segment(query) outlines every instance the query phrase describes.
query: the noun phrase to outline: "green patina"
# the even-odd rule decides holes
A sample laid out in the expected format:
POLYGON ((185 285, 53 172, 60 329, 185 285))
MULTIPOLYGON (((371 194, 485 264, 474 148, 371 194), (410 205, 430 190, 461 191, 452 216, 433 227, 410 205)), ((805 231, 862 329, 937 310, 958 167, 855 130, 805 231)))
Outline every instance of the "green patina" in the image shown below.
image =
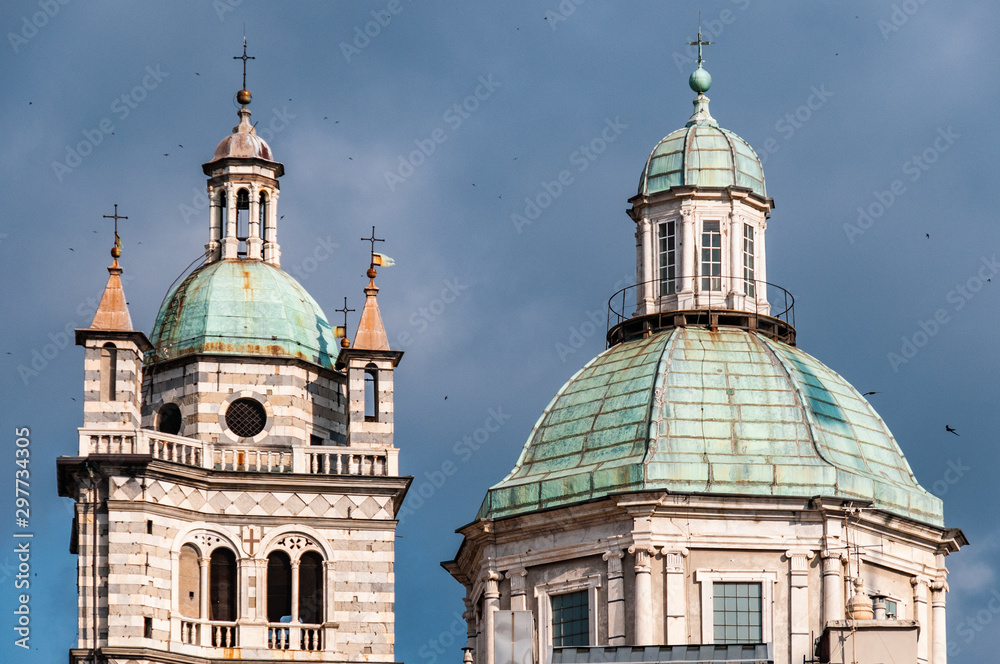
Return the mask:
POLYGON ((736 186, 750 188, 754 193, 766 198, 766 188, 761 162, 752 147, 735 133, 720 127, 716 121, 706 114, 706 119, 692 120, 684 127, 669 134, 659 142, 650 155, 641 177, 638 193, 642 195, 653 195, 676 186, 693 185, 704 187, 721 187, 736 186))
POLYGON ((167 296, 156 318, 151 337, 155 350, 146 361, 161 362, 192 354, 245 355, 297 358, 331 369, 339 348, 326 317, 317 303, 295 279, 278 268, 258 260, 225 260, 208 264, 191 273, 167 296))
POLYGON ((692 327, 675 329, 618 345, 597 356, 566 383, 543 413, 509 476, 490 489, 477 517, 482 519, 507 517, 633 491, 662 490, 677 492, 802 497, 823 496, 870 501, 886 511, 934 525, 943 525, 942 502, 919 486, 894 437, 867 401, 842 377, 801 350, 740 329, 722 328, 714 332, 692 327))

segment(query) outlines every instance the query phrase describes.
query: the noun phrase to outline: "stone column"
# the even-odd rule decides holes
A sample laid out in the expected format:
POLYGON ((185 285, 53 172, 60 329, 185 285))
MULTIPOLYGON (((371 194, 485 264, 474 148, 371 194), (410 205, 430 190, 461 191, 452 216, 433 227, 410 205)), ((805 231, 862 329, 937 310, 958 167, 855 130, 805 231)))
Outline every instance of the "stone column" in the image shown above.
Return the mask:
POLYGON ((500 609, 500 596, 498 582, 501 577, 495 570, 488 570, 486 575, 484 595, 485 627, 486 631, 485 640, 485 657, 478 660, 486 664, 494 664, 495 653, 494 642, 494 613, 500 609))
POLYGON ((742 278, 743 274, 742 261, 743 225, 742 219, 736 214, 731 211, 727 218, 727 222, 729 229, 730 256, 729 261, 729 268, 723 267, 723 275, 730 275, 731 300, 734 308, 742 297, 743 293, 742 278))
POLYGON ((250 188, 249 220, 248 227, 247 252, 247 257, 257 259, 261 258, 261 252, 263 244, 263 230, 260 223, 260 205, 259 201, 260 191, 259 185, 253 183, 250 188))
POLYGON ((507 571, 505 575, 510 581, 511 591, 511 610, 516 611, 523 611, 527 610, 526 583, 527 570, 521 566, 507 571))
MULTIPOLYGON (((682 210, 682 231, 680 236, 681 244, 681 269, 680 292, 690 294, 694 290, 696 269, 695 264, 698 245, 694 220, 694 216, 691 210, 682 210)), ((695 305, 682 305, 678 301, 678 309, 689 308, 695 305)))
MULTIPOLYGON (((199 613, 200 619, 203 623, 211 619, 209 611, 209 581, 210 561, 210 557, 199 556, 200 587, 199 592, 199 598, 200 602, 199 613)), ((210 644, 210 628, 203 624, 199 627, 200 631, 200 636, 199 645, 205 645, 210 644)))
POLYGON ((666 627, 667 631, 665 645, 681 645, 687 642, 686 616, 686 599, 684 559, 688 554, 686 547, 673 551, 665 552, 666 570, 666 627))
POLYGON ((470 661, 475 661, 480 655, 476 651, 477 627, 475 619, 475 611, 469 593, 472 588, 466 588, 466 596, 464 599, 465 610, 462 617, 466 620, 467 626, 467 641, 465 651, 465 655, 470 658, 470 661))
POLYGON ((264 260, 270 264, 280 268, 280 251, 276 235, 276 228, 278 220, 277 213, 278 190, 268 190, 267 210, 265 215, 264 244, 264 260))
POLYGON ((299 574, 300 560, 292 560, 291 565, 291 623, 296 625, 299 621, 299 594, 300 590, 299 581, 299 574))
POLYGON ((821 552, 823 588, 823 627, 831 621, 844 619, 844 589, 842 576, 843 557, 840 552, 825 550, 821 552))
POLYGON ((613 646, 625 645, 625 603, 623 574, 621 561, 625 554, 620 550, 610 550, 603 554, 603 558, 607 563, 607 577, 608 581, 607 600, 608 628, 608 644, 613 646))
POLYGON ((634 609, 635 618, 634 637, 636 646, 653 645, 651 567, 650 556, 656 552, 651 548, 641 547, 634 545, 629 548, 629 552, 635 555, 635 586, 634 609))
POLYGON ((659 285, 652 282, 656 279, 657 269, 656 253, 653 229, 653 225, 648 218, 643 218, 640 224, 640 231, 642 235, 643 266, 642 270, 643 292, 643 301, 642 310, 646 313, 651 313, 656 310, 654 304, 659 293, 659 285))
POLYGON ((932 592, 932 612, 931 663, 936 664, 946 664, 947 660, 946 613, 946 594, 948 590, 948 585, 942 578, 929 584, 932 592))
POLYGON ((808 563, 815 554, 811 551, 802 549, 788 550, 785 555, 789 560, 790 586, 790 639, 791 657, 790 662, 800 662, 810 659, 812 642, 809 629, 809 620, 810 606, 808 594, 808 563))
POLYGON ((926 664, 929 660, 929 644, 928 633, 929 629, 928 598, 928 592, 929 580, 923 577, 913 576, 910 581, 913 591, 913 619, 918 622, 919 628, 917 646, 917 659, 918 663, 926 664))
POLYGON ((229 183, 225 184, 226 198, 226 224, 223 230, 222 249, 222 259, 233 259, 237 258, 238 248, 237 232, 236 189, 229 183))

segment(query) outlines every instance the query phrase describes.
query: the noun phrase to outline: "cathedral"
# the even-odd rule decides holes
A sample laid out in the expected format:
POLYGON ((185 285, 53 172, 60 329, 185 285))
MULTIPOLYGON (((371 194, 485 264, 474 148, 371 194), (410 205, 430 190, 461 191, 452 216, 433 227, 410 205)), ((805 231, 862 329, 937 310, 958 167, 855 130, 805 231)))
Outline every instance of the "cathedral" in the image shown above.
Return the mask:
MULTIPOLYGON (((612 297, 606 349, 572 376, 544 409, 511 472, 487 492, 445 569, 464 589, 467 642, 453 657, 468 664, 601 664, 606 662, 947 663, 945 557, 968 543, 960 530, 945 527, 942 502, 919 485, 891 432, 861 394, 842 377, 796 346, 793 297, 767 280, 765 234, 774 205, 754 148, 712 118, 706 93, 712 84, 700 57, 689 84, 696 94, 691 118, 653 147, 627 212, 635 226, 636 283, 612 297)), ((283 166, 253 127, 245 78, 236 125, 203 166, 210 205, 203 263, 170 286, 149 336, 134 328, 121 284, 125 263, 117 236, 106 286, 90 328, 75 331, 84 353, 85 396, 78 454, 57 459, 59 494, 75 500, 70 549, 77 556, 78 640, 69 663, 190 664, 218 661, 394 662, 394 566, 397 517, 412 478, 401 475, 393 434, 393 375, 404 353, 391 349, 379 312, 374 228, 364 304, 354 338, 330 323, 315 299, 281 267, 278 203, 283 166)))

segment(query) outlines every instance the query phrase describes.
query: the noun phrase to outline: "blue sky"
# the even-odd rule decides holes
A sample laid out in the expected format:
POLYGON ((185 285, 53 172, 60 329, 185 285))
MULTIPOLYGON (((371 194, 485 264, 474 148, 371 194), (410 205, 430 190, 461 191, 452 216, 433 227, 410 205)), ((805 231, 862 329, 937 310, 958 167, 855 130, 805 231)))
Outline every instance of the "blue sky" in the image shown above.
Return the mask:
MULTIPOLYGON (((75 558, 68 553, 70 501, 56 497, 54 459, 74 452, 81 417, 82 352, 61 335, 87 324, 107 277, 111 231, 103 216, 120 204, 126 288, 134 323, 148 333, 168 285, 201 252, 208 233, 201 166, 235 123, 241 40, 246 24, 253 119, 286 169, 278 204, 283 268, 298 278, 330 315, 344 302, 361 305, 367 246, 359 241, 375 224, 397 266, 381 271, 379 301, 391 341, 407 352, 397 372, 395 399, 401 469, 416 478, 397 544, 397 658, 415 664, 458 659, 459 651, 435 652, 450 636, 463 591, 438 565, 457 550, 456 528, 472 520, 486 489, 509 470, 538 415, 562 383, 602 348, 606 301, 634 274, 633 224, 624 213, 650 149, 691 115, 690 53, 700 9, 705 28, 712 114, 758 150, 776 207, 767 230, 768 276, 795 294, 798 344, 864 391, 895 434, 921 484, 944 499, 947 525, 962 528, 973 544, 950 559, 949 634, 955 661, 989 661, 997 650, 1000 534, 994 471, 998 461, 997 306, 996 257, 1000 230, 991 196, 997 180, 998 7, 977 2, 600 2, 470 3, 455 2, 285 3, 238 2, 104 3, 10 0, 0 8, 0 120, 8 129, 0 143, 4 213, 0 223, 0 302, 5 312, 0 360, 4 459, 0 491, 13 515, 14 427, 31 428, 33 651, 20 661, 59 662, 75 640, 75 558), (567 169, 573 176, 529 224, 518 223, 526 210, 567 169), (582 151, 610 125, 616 129, 600 153, 582 151), (495 433, 476 432, 491 419, 504 422, 495 433), (396 11, 385 25, 370 22, 385 9, 396 11)), ((0 653, 25 655, 11 639, 13 523, 0 550, 0 653)))

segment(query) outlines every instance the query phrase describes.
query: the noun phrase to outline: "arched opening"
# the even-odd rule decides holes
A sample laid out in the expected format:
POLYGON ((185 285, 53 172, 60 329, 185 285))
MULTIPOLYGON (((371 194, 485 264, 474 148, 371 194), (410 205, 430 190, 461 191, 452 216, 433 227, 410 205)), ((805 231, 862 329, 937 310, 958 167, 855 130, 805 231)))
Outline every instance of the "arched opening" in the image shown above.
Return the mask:
POLYGON ((201 604, 199 555, 198 551, 192 544, 186 544, 181 547, 178 562, 178 609, 182 616, 190 618, 200 618, 200 608, 201 604))
POLYGON ((234 553, 228 549, 220 548, 212 552, 210 557, 209 592, 210 601, 209 606, 209 620, 231 622, 236 620, 237 578, 236 558, 234 553))
POLYGON ((217 222, 218 238, 225 237, 227 230, 228 211, 227 204, 227 198, 225 190, 219 192, 218 202, 217 222))
POLYGON ((290 622, 291 618, 291 563, 288 555, 279 550, 268 555, 267 580, 267 618, 270 623, 290 622))
POLYGON ((378 384, 377 367, 373 364, 368 364, 365 368, 364 393, 365 415, 365 421, 370 422, 378 421, 378 384))
POLYGON ((182 423, 182 416, 179 407, 174 403, 166 403, 159 409, 157 417, 157 431, 173 435, 177 435, 180 431, 182 423))
POLYGON ((301 558, 298 570, 299 580, 299 598, 298 617, 300 622, 310 624, 323 624, 323 562, 321 557, 315 552, 310 551, 303 554, 301 558))
POLYGON ((238 251, 238 255, 242 256, 246 256, 246 241, 249 236, 249 214, 250 204, 249 193, 247 189, 241 188, 237 193, 236 209, 237 233, 237 238, 239 242, 238 251))
POLYGON ((104 345, 101 350, 100 385, 100 400, 105 401, 113 401, 117 400, 117 348, 110 342, 104 345))

